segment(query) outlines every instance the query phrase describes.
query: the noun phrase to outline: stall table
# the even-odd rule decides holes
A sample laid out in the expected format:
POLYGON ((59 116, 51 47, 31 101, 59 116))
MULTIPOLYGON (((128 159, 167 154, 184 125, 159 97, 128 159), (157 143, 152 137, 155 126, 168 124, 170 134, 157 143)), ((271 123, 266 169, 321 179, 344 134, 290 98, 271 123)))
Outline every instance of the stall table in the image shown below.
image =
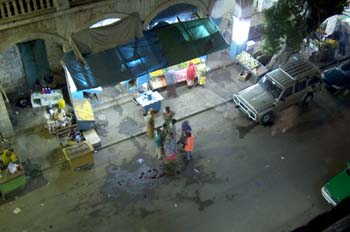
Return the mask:
POLYGON ((39 92, 35 92, 31 94, 31 103, 33 108, 47 106, 52 105, 56 105, 58 102, 58 100, 63 98, 62 90, 59 89, 55 89, 50 91, 52 92, 48 94, 43 94, 39 92))
POLYGON ((91 144, 87 141, 83 141, 83 142, 67 147, 63 148, 63 153, 65 158, 68 162, 70 166, 73 171, 76 170, 81 167, 86 165, 93 164, 94 162, 93 154, 94 150, 91 144))
POLYGON ((142 106, 144 114, 145 115, 147 114, 149 109, 153 109, 155 111, 160 111, 161 107, 161 101, 164 99, 160 93, 156 91, 147 91, 136 98, 136 102, 140 105, 142 106))
POLYGON ((88 130, 94 127, 95 121, 94 113, 90 102, 88 99, 73 99, 74 112, 75 112, 76 117, 79 130, 88 130))
POLYGON ((18 171, 13 174, 10 173, 7 169, 2 172, 2 176, 0 179, 0 192, 3 199, 5 199, 6 195, 11 192, 12 192, 17 189, 24 186, 26 184, 26 180, 27 180, 22 167, 21 166, 22 169, 18 171))
POLYGON ((82 133, 85 139, 92 145, 94 149, 97 149, 101 147, 101 140, 98 135, 96 131, 94 130, 96 129, 89 129, 91 130, 83 131, 82 133))
POLYGON ((257 81, 258 81, 261 76, 268 72, 268 69, 253 57, 248 53, 244 51, 243 52, 237 55, 236 58, 236 62, 240 64, 243 68, 252 74, 256 82, 257 81))

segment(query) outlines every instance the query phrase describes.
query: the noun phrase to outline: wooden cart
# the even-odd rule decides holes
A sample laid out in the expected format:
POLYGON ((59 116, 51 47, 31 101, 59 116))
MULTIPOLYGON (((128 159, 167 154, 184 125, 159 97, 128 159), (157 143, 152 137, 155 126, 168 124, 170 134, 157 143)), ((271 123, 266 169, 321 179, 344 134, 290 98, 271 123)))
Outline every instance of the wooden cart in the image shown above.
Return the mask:
POLYGON ((23 168, 21 165, 21 170, 18 171, 13 174, 10 173, 7 169, 3 171, 2 172, 2 176, 0 179, 0 192, 3 199, 5 199, 6 195, 24 186, 25 186, 27 179, 24 172, 23 168))

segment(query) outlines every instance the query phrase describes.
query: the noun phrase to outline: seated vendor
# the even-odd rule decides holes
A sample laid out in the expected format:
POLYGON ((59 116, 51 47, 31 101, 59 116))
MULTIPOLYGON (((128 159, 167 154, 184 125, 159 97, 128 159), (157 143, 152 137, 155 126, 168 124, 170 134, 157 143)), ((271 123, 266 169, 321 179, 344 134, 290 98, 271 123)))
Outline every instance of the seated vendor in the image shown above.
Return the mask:
POLYGON ((67 122, 67 117, 65 112, 64 109, 58 108, 54 113, 54 118, 57 122, 59 127, 63 126, 62 127, 66 126, 67 122))
POLYGON ((139 95, 139 89, 137 85, 137 81, 132 79, 132 81, 131 79, 128 83, 128 93, 131 93, 134 100, 136 100, 136 99, 139 95))
POLYGON ((14 152, 13 149, 4 149, 0 154, 0 170, 5 170, 9 164, 10 163, 17 163, 19 162, 17 157, 14 152))

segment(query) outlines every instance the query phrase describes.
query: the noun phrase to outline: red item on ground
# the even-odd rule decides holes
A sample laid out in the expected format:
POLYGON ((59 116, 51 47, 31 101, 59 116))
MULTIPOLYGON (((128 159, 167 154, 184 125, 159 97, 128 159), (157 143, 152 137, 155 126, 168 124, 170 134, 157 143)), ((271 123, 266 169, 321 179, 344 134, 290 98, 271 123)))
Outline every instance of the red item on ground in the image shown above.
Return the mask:
POLYGON ((165 158, 165 160, 170 161, 175 161, 177 156, 177 155, 178 154, 174 153, 170 155, 166 155, 165 158))

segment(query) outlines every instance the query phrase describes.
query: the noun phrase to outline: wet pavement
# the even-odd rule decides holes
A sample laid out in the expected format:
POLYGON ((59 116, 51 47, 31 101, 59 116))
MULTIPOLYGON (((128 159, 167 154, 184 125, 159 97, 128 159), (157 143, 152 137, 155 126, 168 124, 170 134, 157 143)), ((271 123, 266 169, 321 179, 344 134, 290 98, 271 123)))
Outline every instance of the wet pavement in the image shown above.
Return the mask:
POLYGON ((114 199, 124 201, 123 196, 127 196, 127 198, 138 199, 143 199, 150 198, 150 192, 166 182, 166 181, 170 181, 166 178, 165 172, 161 168, 157 167, 150 167, 144 162, 142 158, 137 158, 141 161, 134 161, 137 167, 131 168, 136 170, 127 170, 119 168, 115 165, 111 164, 106 167, 107 178, 104 184, 101 189, 101 191, 106 197, 110 197, 114 199))
MULTIPOLYGON (((143 134, 107 147, 94 154, 95 163, 92 168, 73 171, 63 162, 54 137, 48 134, 44 128, 37 128, 37 135, 26 140, 29 131, 25 130, 17 144, 18 148, 27 153, 35 165, 44 171, 31 179, 25 189, 10 197, 4 202, 0 202, 0 219, 6 223, 0 223, 0 231, 109 231, 113 230, 126 232, 177 231, 263 231, 289 231, 330 208, 320 194, 320 188, 327 180, 343 168, 348 158, 348 137, 350 113, 346 96, 331 96, 325 91, 316 96, 309 108, 292 107, 278 114, 273 125, 264 127, 254 123, 242 115, 234 106, 233 102, 224 102, 237 91, 249 82, 240 83, 234 75, 238 68, 233 65, 228 70, 212 72, 207 85, 203 88, 195 88, 197 96, 188 94, 188 90, 180 87, 179 92, 186 99, 195 96, 193 106, 211 109, 188 117, 194 133, 196 143, 192 161, 186 163, 183 153, 179 152, 176 164, 171 166, 172 173, 169 175, 166 164, 153 158, 154 141, 149 139, 143 134), (21 209, 20 213, 13 214, 15 208, 21 209), (30 146, 32 142, 41 146, 30 146), (220 101, 212 101, 214 97, 220 101)), ((105 143, 110 143, 119 138, 127 137, 145 129, 145 122, 140 110, 130 103, 107 107, 95 114, 100 118, 96 129, 105 143)), ((187 107, 179 104, 176 116, 191 113, 187 107)), ((173 108, 178 102, 174 99, 170 99, 166 102, 173 108)), ((115 91, 111 89, 109 93, 111 100, 115 91)))
MULTIPOLYGON (((327 113, 336 104, 324 105, 322 97, 314 103, 309 110, 303 111, 299 118, 292 117, 293 123, 284 133, 278 132, 272 137, 271 132, 277 126, 283 127, 278 121, 272 127, 262 127, 241 116, 240 111, 235 111, 232 103, 202 113, 188 119, 192 126, 196 140, 196 146, 192 161, 186 163, 183 153, 179 152, 174 175, 167 175, 163 163, 153 157, 153 141, 148 139, 145 135, 125 141, 115 146, 111 146, 94 154, 96 164, 92 169, 73 172, 64 166, 57 166, 44 171, 40 184, 16 198, 11 198, 0 207, 0 217, 5 219, 8 215, 17 219, 0 225, 0 231, 63 231, 67 230, 82 231, 98 231, 119 230, 124 232, 143 231, 215 231, 257 231, 288 231, 329 208, 320 193, 320 188, 324 182, 340 169, 347 158, 347 141, 341 140, 347 133, 346 121, 350 114, 344 107, 340 116, 330 120, 327 113), (18 207, 22 211, 18 214, 13 214, 13 210, 18 207), (308 126, 313 120, 320 125, 308 126), (335 135, 329 131, 338 131, 335 135), (324 147, 329 142, 331 147, 324 147), (231 116, 226 116, 227 111, 231 116)), ((290 110, 287 115, 293 112, 299 115, 300 110, 290 110)))

